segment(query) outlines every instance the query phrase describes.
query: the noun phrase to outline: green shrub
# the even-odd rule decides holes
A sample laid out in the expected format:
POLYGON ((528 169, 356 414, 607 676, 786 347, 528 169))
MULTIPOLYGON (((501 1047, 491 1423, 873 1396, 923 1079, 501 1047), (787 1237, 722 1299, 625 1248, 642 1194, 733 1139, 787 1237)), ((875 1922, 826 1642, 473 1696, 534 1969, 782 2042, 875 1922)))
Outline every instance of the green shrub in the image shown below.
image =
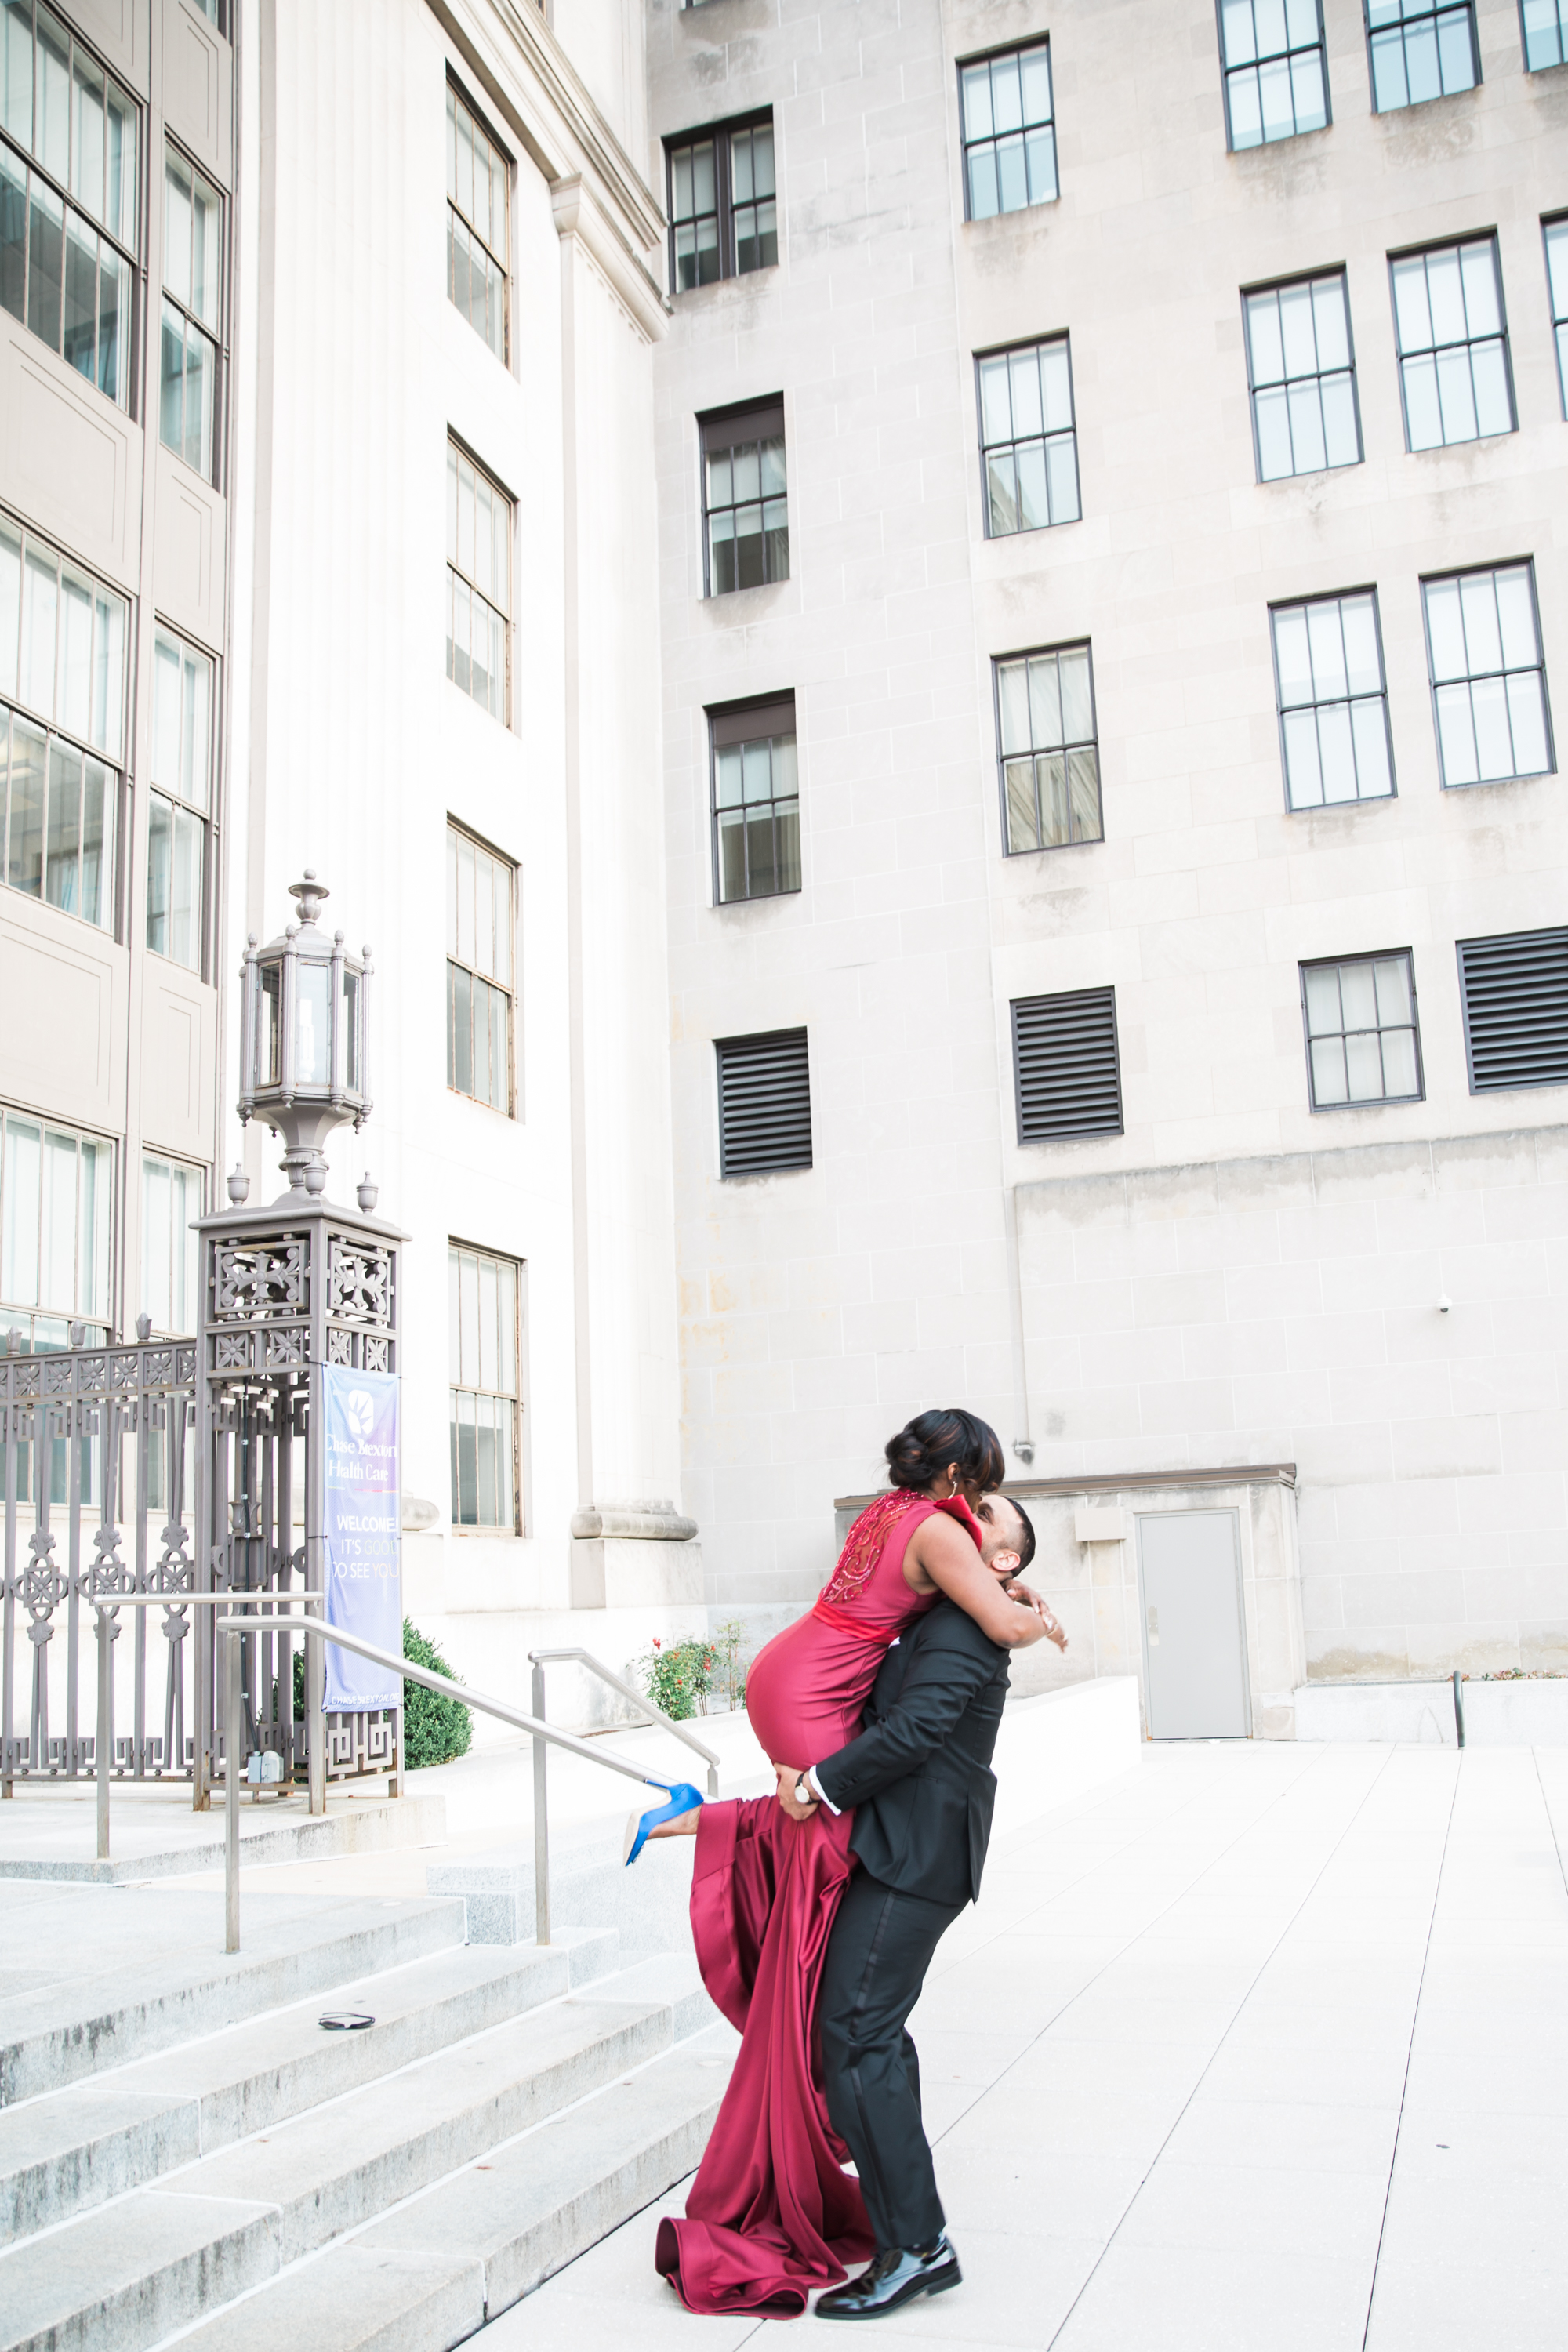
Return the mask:
POLYGON ((713 1644, 699 1637, 666 1643, 655 1637, 650 1650, 630 1663, 631 1674, 641 1681, 653 1705, 675 1722, 690 1718, 699 1712, 699 1701, 712 1692, 714 1670, 719 1665, 719 1652, 713 1644))
MULTIPOLYGON (((472 1712, 459 1701, 405 1680, 404 1686, 405 1766, 411 1770, 446 1763, 468 1752, 472 1736, 472 1712)), ((403 1656, 427 1670, 457 1678, 450 1664, 405 1617, 403 1629, 403 1656)), ((303 1720, 305 1709, 305 1672, 302 1648, 293 1657, 293 1701, 295 1720, 303 1720)))

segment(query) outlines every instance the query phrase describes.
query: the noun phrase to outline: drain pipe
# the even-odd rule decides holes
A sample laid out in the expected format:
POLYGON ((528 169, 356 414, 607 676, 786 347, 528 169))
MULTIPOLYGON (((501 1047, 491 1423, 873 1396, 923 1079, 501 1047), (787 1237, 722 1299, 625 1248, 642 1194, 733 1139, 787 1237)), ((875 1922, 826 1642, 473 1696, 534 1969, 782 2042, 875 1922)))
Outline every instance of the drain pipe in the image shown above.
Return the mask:
POLYGON ((1453 1701, 1458 1747, 1462 1750, 1466 1745, 1466 1728, 1461 1690, 1461 1675, 1459 1670, 1454 1670, 1451 1679, 1453 1701))
POLYGON ((1004 1221, 1009 1280, 1009 1303, 1015 1398, 1015 1434, 1011 1449, 1026 1468, 1032 1465, 1036 1449, 1030 1433, 1030 1423, 1020 1259, 1017 1227, 1016 1186, 1003 1187, 1004 1221))

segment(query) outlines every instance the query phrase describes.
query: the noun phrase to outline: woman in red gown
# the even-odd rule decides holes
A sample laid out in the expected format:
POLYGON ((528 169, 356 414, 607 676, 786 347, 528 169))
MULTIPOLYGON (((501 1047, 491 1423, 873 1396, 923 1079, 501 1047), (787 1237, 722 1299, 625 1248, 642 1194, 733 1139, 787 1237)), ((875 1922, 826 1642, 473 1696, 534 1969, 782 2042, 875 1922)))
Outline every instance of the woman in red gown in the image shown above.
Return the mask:
MULTIPOLYGON (((742 2036, 732 2075, 682 2219, 660 2222, 655 2262, 693 2312, 801 2314, 809 2293, 840 2284, 847 2263, 869 2259, 875 2246, 860 2193, 828 2120, 815 2048, 815 2010, 828 1936, 851 1869, 851 1811, 794 1822, 773 1797, 703 1804, 698 1813, 690 1912, 699 1962, 709 1994, 742 2036)), ((1000 1486, 1006 1465, 996 1436, 984 1423, 958 1410, 922 1413, 886 1446, 893 1486, 855 1521, 833 1577, 812 1610, 765 1645, 749 1672, 745 1704, 756 1736, 780 1772, 793 1777, 853 1739, 888 1645, 944 1591, 1001 1644, 1023 1647, 1047 1630, 1040 1608, 1011 1601, 979 1558, 984 1531, 973 1512, 984 1491, 1000 1486)), ((694 1826, 691 1813, 650 1833, 679 1834, 694 1826)))

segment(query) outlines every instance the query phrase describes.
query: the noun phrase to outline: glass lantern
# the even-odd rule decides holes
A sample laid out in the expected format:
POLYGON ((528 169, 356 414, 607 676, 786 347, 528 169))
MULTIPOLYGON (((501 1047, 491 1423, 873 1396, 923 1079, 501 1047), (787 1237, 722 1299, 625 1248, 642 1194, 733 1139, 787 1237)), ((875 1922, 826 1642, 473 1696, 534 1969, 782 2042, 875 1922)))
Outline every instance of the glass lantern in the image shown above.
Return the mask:
POLYGON ((315 920, 328 892, 307 868, 302 881, 289 887, 300 918, 263 949, 250 937, 242 967, 241 1087, 238 1107, 242 1123, 258 1116, 286 1144, 282 1166, 293 1191, 320 1195, 327 1179, 321 1143, 335 1128, 351 1122, 357 1130, 370 1111, 366 1025, 372 963, 369 947, 357 958, 347 952, 341 930, 329 938, 315 920))

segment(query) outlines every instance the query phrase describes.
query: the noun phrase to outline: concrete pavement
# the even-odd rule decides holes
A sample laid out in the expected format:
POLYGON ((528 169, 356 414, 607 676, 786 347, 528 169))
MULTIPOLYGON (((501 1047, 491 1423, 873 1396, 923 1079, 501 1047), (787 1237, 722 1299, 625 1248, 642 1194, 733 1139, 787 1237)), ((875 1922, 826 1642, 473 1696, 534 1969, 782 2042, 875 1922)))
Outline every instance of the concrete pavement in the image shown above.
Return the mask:
MULTIPOLYGON (((1568 2172, 1568 1757, 1560 1750, 1226 1744, 1146 1748, 1137 1770, 1005 1842, 993 1856, 983 1902, 947 1937, 914 2021, 941 2185, 966 2274, 962 2289, 876 2325, 879 2344, 1115 2352, 1560 2352, 1568 2308, 1568 2242, 1561 2225, 1568 2172)), ((488 2329, 491 2352, 609 2352, 612 2346, 738 2347, 781 2323, 694 2321, 650 2268, 656 2207, 627 2224, 488 2329)))

